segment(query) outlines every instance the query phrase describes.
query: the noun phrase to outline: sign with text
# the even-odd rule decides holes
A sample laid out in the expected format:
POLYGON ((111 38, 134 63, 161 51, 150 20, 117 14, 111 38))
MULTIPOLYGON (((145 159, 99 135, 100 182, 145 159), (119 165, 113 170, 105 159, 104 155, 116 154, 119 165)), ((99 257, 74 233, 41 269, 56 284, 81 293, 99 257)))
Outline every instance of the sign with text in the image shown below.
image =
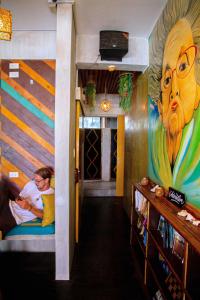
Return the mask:
POLYGON ((169 188, 169 192, 168 196, 169 200, 175 204, 176 205, 180 207, 184 205, 185 203, 185 195, 182 193, 170 187, 169 188))

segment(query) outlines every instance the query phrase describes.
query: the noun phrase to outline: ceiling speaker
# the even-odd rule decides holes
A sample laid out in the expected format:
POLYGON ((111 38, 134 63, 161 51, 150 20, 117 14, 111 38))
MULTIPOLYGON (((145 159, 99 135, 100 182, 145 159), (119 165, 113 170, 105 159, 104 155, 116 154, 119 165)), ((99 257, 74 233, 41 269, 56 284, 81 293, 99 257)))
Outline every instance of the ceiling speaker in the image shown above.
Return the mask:
POLYGON ((100 31, 100 49, 99 49, 101 57, 101 60, 118 61, 122 61, 122 57, 128 52, 128 40, 129 34, 128 32, 116 31, 107 30, 103 31, 100 31))

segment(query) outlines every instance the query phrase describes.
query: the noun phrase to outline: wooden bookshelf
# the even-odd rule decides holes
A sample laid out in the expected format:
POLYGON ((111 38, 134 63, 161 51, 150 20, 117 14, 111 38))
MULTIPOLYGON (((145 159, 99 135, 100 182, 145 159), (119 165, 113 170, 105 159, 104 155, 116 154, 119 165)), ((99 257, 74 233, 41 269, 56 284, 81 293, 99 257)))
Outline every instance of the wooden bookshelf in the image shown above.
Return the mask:
POLYGON ((150 192, 152 185, 143 186, 140 184, 132 185, 132 199, 131 222, 131 245, 134 250, 137 249, 142 253, 144 262, 141 267, 144 278, 144 283, 148 289, 150 294, 150 298, 155 297, 156 288, 161 294, 163 299, 173 299, 172 294, 169 289, 168 277, 173 277, 179 287, 181 297, 178 299, 187 300, 195 300, 200 299, 200 273, 198 269, 200 264, 200 228, 195 226, 176 214, 182 209, 177 207, 165 197, 156 197, 155 193, 150 192), (172 243, 166 247, 163 243, 163 238, 158 228, 160 218, 164 219, 165 224, 171 228, 172 232, 177 232, 181 237, 182 241, 182 257, 180 258, 171 246, 172 243), (147 219, 143 229, 139 225, 144 218, 135 206, 135 191, 141 195, 141 199, 147 200, 148 210, 145 216, 147 219), (141 232, 145 232, 145 237, 142 236, 141 232))

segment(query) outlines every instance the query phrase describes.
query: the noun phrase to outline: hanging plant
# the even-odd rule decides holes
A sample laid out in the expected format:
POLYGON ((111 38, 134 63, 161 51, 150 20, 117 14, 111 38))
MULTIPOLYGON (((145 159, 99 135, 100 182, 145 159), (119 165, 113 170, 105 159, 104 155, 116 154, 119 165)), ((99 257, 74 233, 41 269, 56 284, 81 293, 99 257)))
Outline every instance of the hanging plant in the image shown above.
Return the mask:
POLYGON ((88 81, 88 82, 85 88, 86 103, 92 108, 94 108, 96 104, 96 87, 94 81, 88 81))
POLYGON ((128 112, 130 110, 131 106, 132 95, 133 87, 132 78, 132 74, 130 73, 124 73, 120 75, 119 83, 119 87, 118 92, 120 97, 120 101, 119 106, 126 112, 128 112))

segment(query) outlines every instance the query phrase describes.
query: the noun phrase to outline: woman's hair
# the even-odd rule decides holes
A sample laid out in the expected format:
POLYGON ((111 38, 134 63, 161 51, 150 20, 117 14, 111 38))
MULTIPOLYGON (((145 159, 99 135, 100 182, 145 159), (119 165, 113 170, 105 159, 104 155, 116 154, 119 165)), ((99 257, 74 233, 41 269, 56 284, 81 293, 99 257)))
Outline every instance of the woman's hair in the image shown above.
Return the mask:
POLYGON ((54 170, 53 167, 47 166, 48 167, 43 167, 35 171, 34 174, 36 174, 40 176, 44 179, 48 179, 47 178, 51 179, 52 175, 54 174, 54 170))
MULTIPOLYGON (((162 66, 164 49, 166 40, 168 35, 172 28, 177 22, 179 20, 183 18, 187 20, 190 24, 193 36, 194 44, 200 47, 200 13, 199 0, 168 0, 167 4, 154 29, 150 37, 149 42, 149 49, 150 65, 148 71, 149 76, 148 93, 153 101, 156 103, 161 97, 160 81, 162 76, 162 66)), ((197 83, 200 84, 200 51, 198 51, 196 60, 195 69, 197 83)))

